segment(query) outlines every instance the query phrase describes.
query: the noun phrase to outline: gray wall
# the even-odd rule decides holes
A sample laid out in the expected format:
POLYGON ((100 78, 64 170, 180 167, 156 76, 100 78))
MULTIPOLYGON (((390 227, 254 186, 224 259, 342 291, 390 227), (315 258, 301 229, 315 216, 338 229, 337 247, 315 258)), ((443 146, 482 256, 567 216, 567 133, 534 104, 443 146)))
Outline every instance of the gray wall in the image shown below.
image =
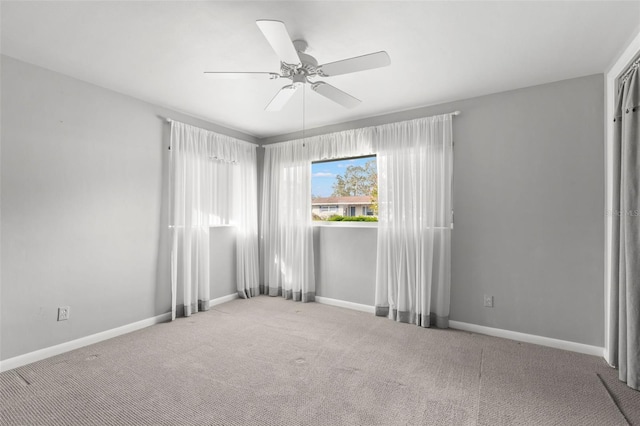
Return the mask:
MULTIPOLYGON (((455 227, 452 236, 452 266, 451 319, 464 322, 599 346, 603 345, 604 323, 604 143, 604 85, 603 74, 585 77, 403 112, 307 131, 311 135, 405 120, 460 110, 462 114, 454 118, 454 192, 455 227), (494 295, 495 308, 483 308, 483 294, 494 295)), ((320 229, 315 232, 318 295, 360 303, 374 304, 370 272, 375 270, 375 230, 320 229), (358 274, 366 274, 366 279, 357 279, 358 274)), ((294 134, 265 139, 262 144, 298 137, 294 134)))
POLYGON ((236 274, 236 228, 232 226, 210 227, 210 279, 211 283, 210 294, 210 298, 213 299, 237 293, 236 274))
MULTIPOLYGON (((169 126, 161 117, 169 117, 252 142, 254 138, 34 66, 2 55, 1 198, 2 211, 1 246, 0 359, 5 359, 162 314, 170 310, 166 184, 169 126), (57 323, 57 306, 71 306, 71 320, 57 323)), ((235 286, 213 282, 212 297, 235 293, 235 286)))
MULTIPOLYGON (((2 242, 0 359, 5 359, 168 312, 169 308, 166 184, 168 125, 160 118, 168 116, 255 143, 251 137, 2 56, 2 155, 1 164, 2 242), (56 322, 57 306, 71 305, 71 320, 56 322)), ((309 135, 386 123, 459 110, 463 113, 454 119, 455 154, 454 201, 456 220, 453 235, 451 319, 600 346, 603 342, 604 159, 603 154, 603 75, 596 75, 306 131, 309 135), (482 308, 482 294, 495 296, 495 308, 482 308)), ((315 228, 317 295, 373 305, 376 229, 315 228)), ((210 289, 213 298, 235 292, 231 227, 212 231, 212 261, 220 271, 210 289)), ((286 135, 261 141, 268 143, 292 138, 286 135)))
POLYGON ((604 75, 595 75, 461 102, 453 106, 464 113, 455 119, 454 189, 455 227, 452 239, 452 319, 599 346, 603 346, 604 328, 604 143, 604 75), (495 308, 483 308, 483 294, 494 295, 495 308))
POLYGON ((320 296, 372 306, 375 302, 375 286, 377 229, 370 227, 316 226, 313 233, 314 243, 314 260, 316 283, 316 294, 320 296))

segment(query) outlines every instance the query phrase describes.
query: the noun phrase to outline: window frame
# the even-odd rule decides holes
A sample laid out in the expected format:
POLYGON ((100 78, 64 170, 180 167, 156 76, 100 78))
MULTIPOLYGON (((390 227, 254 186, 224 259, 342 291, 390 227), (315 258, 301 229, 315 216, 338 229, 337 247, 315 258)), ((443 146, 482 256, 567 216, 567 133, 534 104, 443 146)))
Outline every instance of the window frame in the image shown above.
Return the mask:
MULTIPOLYGON (((346 227, 369 228, 378 228, 378 222, 352 221, 348 221, 344 222, 340 221, 312 220, 312 227, 346 227)), ((374 159, 376 163, 376 174, 378 169, 377 154, 367 154, 367 155, 348 157, 343 157, 323 160, 313 161, 311 162, 310 167, 316 164, 319 164, 335 162, 357 159, 374 159)), ((323 210, 324 205, 320 205, 320 212, 334 213, 342 216, 349 217, 346 213, 350 213, 352 208, 355 208, 356 213, 363 210, 366 206, 345 206, 341 215, 340 211, 340 206, 336 204, 336 210, 323 210)), ((365 215, 356 214, 354 217, 362 216, 367 217, 378 217, 374 215, 372 209, 367 207, 367 211, 371 211, 371 214, 365 215)), ((313 184, 313 171, 311 171, 311 179, 313 184)), ((314 208, 312 204, 311 208, 312 212, 314 208)))

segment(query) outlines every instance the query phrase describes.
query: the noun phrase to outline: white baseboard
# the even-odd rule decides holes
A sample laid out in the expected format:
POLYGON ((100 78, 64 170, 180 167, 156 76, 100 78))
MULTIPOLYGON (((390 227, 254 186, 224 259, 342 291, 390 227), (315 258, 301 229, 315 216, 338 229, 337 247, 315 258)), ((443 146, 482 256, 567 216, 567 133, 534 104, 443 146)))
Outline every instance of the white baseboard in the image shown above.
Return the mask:
POLYGON ((565 350, 602 357, 605 348, 568 341, 551 338, 523 333, 473 324, 450 320, 449 323, 450 328, 477 333, 529 343, 565 350))
MULTIPOLYGON (((53 346, 45 348, 4 360, 0 361, 0 372, 10 370, 19 367, 54 356, 89 345, 122 335, 163 322, 171 320, 171 312, 150 318, 98 333, 53 346)), ((238 294, 236 293, 210 300, 210 306, 218 305, 229 301, 238 298, 238 294)))
POLYGON ((209 305, 210 307, 218 305, 238 298, 239 297, 238 293, 228 295, 224 296, 214 299, 210 300, 209 305))
MULTIPOLYGON (((507 330, 450 320, 449 323, 450 328, 518 341, 535 344, 565 350, 602 357, 604 353, 604 348, 568 341, 523 333, 507 330)), ((316 296, 315 299, 318 303, 346 308, 369 313, 375 313, 375 307, 367 305, 360 304, 334 299, 324 297, 316 296)))
MULTIPOLYGON (((60 344, 0 361, 0 372, 9 370, 99 342, 148 327, 171 319, 171 312, 150 318, 60 344)), ((498 337, 591 355, 603 357, 605 348, 573 342, 501 329, 494 328, 451 320, 449 322, 450 328, 498 337)), ((316 296, 314 300, 318 303, 345 308, 368 313, 375 313, 375 307, 326 297, 316 296)), ((210 306, 218 305, 235 299, 239 297, 237 293, 210 300, 210 306)))
POLYGON ((0 362, 0 372, 9 370, 54 356, 73 350, 96 343, 125 334, 145 328, 171 319, 171 312, 132 323, 119 327, 94 334, 60 344, 31 352, 1 361, 0 362))
POLYGON ((315 296, 315 301, 318 303, 350 309, 370 313, 375 313, 375 307, 367 305, 361 304, 335 299, 324 297, 319 296, 315 296))

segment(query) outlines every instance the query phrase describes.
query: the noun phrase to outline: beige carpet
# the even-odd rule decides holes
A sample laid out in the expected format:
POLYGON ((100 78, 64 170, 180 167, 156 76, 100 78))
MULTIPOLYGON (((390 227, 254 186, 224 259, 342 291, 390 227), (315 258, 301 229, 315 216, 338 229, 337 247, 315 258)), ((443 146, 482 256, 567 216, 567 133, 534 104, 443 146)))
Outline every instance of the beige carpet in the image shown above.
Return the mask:
POLYGON ((0 425, 461 425, 613 425, 640 424, 640 392, 633 391, 617 380, 616 373, 600 358, 459 331, 424 329, 363 313, 312 303, 305 304, 263 296, 247 300, 237 300, 214 307, 211 311, 159 325, 0 374, 0 425))

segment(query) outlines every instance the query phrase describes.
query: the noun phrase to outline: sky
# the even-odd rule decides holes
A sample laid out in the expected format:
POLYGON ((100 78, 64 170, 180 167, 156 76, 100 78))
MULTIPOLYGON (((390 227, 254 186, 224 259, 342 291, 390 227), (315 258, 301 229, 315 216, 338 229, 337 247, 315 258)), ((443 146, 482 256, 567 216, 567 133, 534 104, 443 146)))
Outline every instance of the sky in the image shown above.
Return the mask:
POLYGON ((368 161, 375 157, 366 157, 362 158, 350 159, 318 163, 312 163, 312 195, 315 197, 330 197, 333 191, 332 187, 337 175, 343 175, 347 167, 351 165, 362 166, 368 161))

